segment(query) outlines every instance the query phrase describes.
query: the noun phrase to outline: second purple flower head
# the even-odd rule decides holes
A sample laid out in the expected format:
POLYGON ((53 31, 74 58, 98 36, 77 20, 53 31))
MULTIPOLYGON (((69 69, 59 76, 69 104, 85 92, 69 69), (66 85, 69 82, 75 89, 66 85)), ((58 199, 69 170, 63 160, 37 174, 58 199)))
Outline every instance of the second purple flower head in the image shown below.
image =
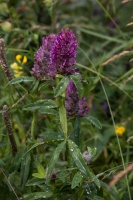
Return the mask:
POLYGON ((76 60, 76 51, 78 43, 77 42, 75 38, 75 36, 72 30, 61 30, 58 35, 52 34, 51 35, 44 38, 42 38, 42 46, 40 46, 39 50, 35 53, 34 58, 34 67, 32 68, 32 72, 35 77, 40 80, 44 78, 48 78, 49 79, 54 78, 57 74, 68 75, 72 74, 76 72, 76 68, 71 67, 75 64, 76 60))

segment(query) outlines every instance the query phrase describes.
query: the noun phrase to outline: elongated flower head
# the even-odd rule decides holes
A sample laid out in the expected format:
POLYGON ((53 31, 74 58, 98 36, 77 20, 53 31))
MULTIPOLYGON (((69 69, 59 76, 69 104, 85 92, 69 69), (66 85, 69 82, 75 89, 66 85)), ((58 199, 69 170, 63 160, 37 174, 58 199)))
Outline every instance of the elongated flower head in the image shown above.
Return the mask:
POLYGON ((57 36, 55 41, 51 53, 50 51, 50 56, 51 62, 50 69, 54 71, 54 73, 58 74, 67 75, 72 74, 77 70, 74 68, 72 68, 76 61, 75 56, 76 58, 76 49, 78 44, 75 38, 75 37, 74 33, 70 30, 62 30, 57 36))
POLYGON ((55 78, 56 74, 68 75, 71 74, 75 73, 77 69, 72 67, 75 64, 76 60, 76 55, 77 41, 76 41, 74 33, 70 30, 62 30, 58 35, 52 34, 49 36, 45 38, 42 38, 42 45, 39 49, 35 54, 34 58, 35 62, 34 61, 34 66, 32 69, 32 74, 38 78, 36 79, 49 78, 55 78))
POLYGON ((67 115, 70 116, 77 116, 81 117, 85 115, 86 113, 87 115, 88 109, 88 108, 86 104, 86 100, 85 97, 82 97, 81 101, 78 96, 77 89, 73 81, 71 79, 66 89, 65 108, 66 106, 67 115))
POLYGON ((40 46, 39 50, 35 53, 34 58, 35 62, 34 63, 34 67, 32 68, 32 72, 34 76, 36 76, 39 80, 43 78, 50 78, 49 75, 49 68, 50 56, 50 52, 52 48, 53 44, 55 40, 56 36, 55 34, 51 34, 51 35, 45 38, 42 38, 42 46, 40 46))

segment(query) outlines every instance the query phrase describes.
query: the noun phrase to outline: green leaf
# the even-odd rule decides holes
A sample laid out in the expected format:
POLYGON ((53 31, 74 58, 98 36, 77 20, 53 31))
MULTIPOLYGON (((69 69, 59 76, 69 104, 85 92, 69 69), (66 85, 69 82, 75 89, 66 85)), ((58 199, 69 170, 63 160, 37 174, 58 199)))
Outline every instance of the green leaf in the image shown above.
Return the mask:
POLYGON ((96 154, 97 150, 97 148, 93 148, 87 147, 88 152, 90 153, 93 158, 96 154))
POLYGON ((40 136, 41 137, 45 138, 45 142, 55 141, 56 139, 56 141, 63 140, 64 140, 64 136, 62 132, 46 131, 48 132, 41 133, 40 136))
POLYGON ((37 167, 39 173, 43 175, 46 175, 46 173, 42 165, 39 164, 37 167))
POLYGON ((4 110, 0 110, 0 113, 6 112, 4 110))
POLYGON ((35 79, 35 80, 31 86, 29 90, 29 93, 32 93, 36 91, 39 85, 39 81, 35 79))
POLYGON ((119 43, 123 43, 123 40, 118 39, 114 37, 106 36, 105 34, 94 31, 93 31, 86 29, 81 28, 80 31, 86 33, 90 35, 94 35, 92 36, 95 37, 101 38, 101 39, 110 41, 119 43))
POLYGON ((83 88, 79 75, 72 75, 69 77, 71 77, 77 89, 78 94, 80 98, 82 97, 83 93, 83 88))
POLYGON ((30 110, 30 111, 43 108, 53 108, 57 107, 57 105, 55 101, 51 100, 47 99, 49 100, 40 100, 34 103, 30 104, 27 105, 22 108, 25 110, 30 110))
POLYGON ((120 88, 123 90, 129 91, 133 91, 133 84, 120 84, 120 88))
POLYGON ((87 176, 89 176, 90 173, 88 168, 83 158, 79 148, 77 146, 73 141, 69 140, 68 141, 70 153, 76 165, 82 173, 86 175, 87 176))
POLYGON ((16 171, 17 171, 20 166, 21 162, 25 152, 27 149, 27 147, 24 147, 20 148, 14 158, 13 162, 13 166, 16 171))
POLYGON ((39 110, 40 113, 45 114, 49 114, 57 116, 58 114, 58 112, 56 110, 47 108, 43 108, 39 110))
POLYGON ((102 126, 99 120, 96 118, 92 116, 88 115, 84 116, 84 118, 88 120, 90 122, 95 126, 100 129, 102 128, 102 126))
POLYGON ((40 179, 45 178, 45 176, 41 176, 43 175, 38 173, 33 173, 32 176, 40 179))
POLYGON ((39 142, 41 143, 37 143, 32 146, 25 154, 25 155, 31 151, 33 149, 39 146, 44 144, 46 142, 39 142))
POLYGON ((48 168, 47 174, 47 178, 49 178, 50 177, 55 165, 55 163, 56 163, 61 152, 64 147, 66 142, 64 141, 58 145, 56 149, 55 149, 50 161, 47 168, 48 168))
POLYGON ((77 146, 80 147, 80 121, 81 123, 80 117, 78 117, 75 119, 74 126, 74 139, 76 140, 74 140, 77 146))
POLYGON ((63 77, 59 83, 58 84, 55 90, 55 97, 57 97, 62 94, 65 90, 68 84, 69 80, 69 78, 67 77, 63 77))
POLYGON ((111 198, 112 196, 114 200, 115 199, 120 200, 121 199, 119 194, 118 189, 117 190, 115 186, 109 189, 109 187, 105 182, 101 181, 100 182, 101 186, 105 194, 107 194, 110 199, 113 199, 111 198))
POLYGON ((49 83, 47 82, 42 83, 39 87, 38 90, 39 91, 41 91, 46 89, 49 85, 49 83))
POLYGON ((43 178, 44 179, 39 179, 35 177, 31 179, 26 183, 26 186, 31 186, 40 185, 44 183, 45 183, 45 179, 43 178))
POLYGON ((66 110, 63 104, 63 103, 62 101, 60 108, 59 106, 59 111, 60 121, 64 135, 65 134, 66 136, 67 132, 67 117, 66 110))
POLYGON ((80 172, 77 172, 74 176, 72 181, 71 188, 73 189, 77 186, 78 186, 81 181, 83 177, 80 172))
POLYGON ((6 146, 10 143, 8 142, 6 142, 2 141, 4 142, 0 142, 0 147, 6 146))
POLYGON ((50 191, 45 191, 47 192, 36 192, 29 194, 24 195, 24 200, 33 200, 40 199, 38 200, 42 199, 45 199, 52 196, 54 194, 50 191))
POLYGON ((13 80, 9 81, 8 85, 6 87, 9 85, 17 84, 23 82, 31 82, 35 81, 35 78, 33 77, 24 76, 20 76, 20 77, 12 79, 13 80))
POLYGON ((98 188, 100 188, 100 182, 98 178, 91 172, 90 171, 90 175, 93 181, 94 181, 98 188))
POLYGON ((39 164, 37 167, 38 171, 38 173, 33 173, 32 176, 39 178, 45 178, 46 174, 46 172, 42 166, 42 165, 39 164))
POLYGON ((20 171, 21 177, 21 185, 23 188, 28 178, 30 170, 31 158, 31 154, 29 153, 25 155, 24 155, 22 159, 21 166, 21 173, 20 171))
POLYGON ((0 158, 0 167, 4 167, 5 165, 5 164, 0 158))

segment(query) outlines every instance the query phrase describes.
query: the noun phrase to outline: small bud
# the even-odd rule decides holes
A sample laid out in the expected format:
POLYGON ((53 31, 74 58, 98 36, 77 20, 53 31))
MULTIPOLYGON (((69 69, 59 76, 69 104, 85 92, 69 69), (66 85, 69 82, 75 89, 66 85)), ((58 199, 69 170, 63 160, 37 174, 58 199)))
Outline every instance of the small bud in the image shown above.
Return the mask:
POLYGON ((10 22, 6 21, 2 23, 1 26, 2 30, 6 32, 10 33, 12 29, 12 24, 10 22))
POLYGON ((51 175, 51 179, 55 179, 56 178, 56 174, 54 170, 51 175))
POLYGON ((87 164, 88 165, 89 165, 92 158, 91 154, 87 151, 85 151, 82 156, 83 156, 84 159, 87 164))

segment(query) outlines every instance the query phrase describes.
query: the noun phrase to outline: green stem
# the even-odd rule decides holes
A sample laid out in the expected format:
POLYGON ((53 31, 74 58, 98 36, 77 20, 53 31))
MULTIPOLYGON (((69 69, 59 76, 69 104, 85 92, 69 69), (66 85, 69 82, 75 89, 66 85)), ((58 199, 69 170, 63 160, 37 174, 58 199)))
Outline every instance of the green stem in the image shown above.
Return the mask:
POLYGON ((104 7, 99 0, 96 0, 97 2, 103 10, 107 16, 108 16, 115 26, 119 32, 121 36, 122 36, 124 40, 126 40, 125 36, 117 24, 114 20, 109 13, 104 7))
POLYGON ((36 127, 37 125, 37 121, 38 113, 36 109, 33 113, 33 117, 31 127, 31 136, 33 140, 35 137, 36 127))
MULTIPOLYGON (((124 171, 126 167, 125 166, 124 160, 121 147, 120 143, 119 138, 116 132, 116 128, 114 127, 116 127, 115 122, 112 111, 108 97, 106 92, 105 88, 101 79, 101 76, 97 71, 93 63, 90 59, 83 51, 84 50, 81 50, 87 58, 91 64, 94 69, 95 72, 99 78, 99 80, 101 84, 105 97, 106 98, 109 109, 111 115, 112 123, 113 121, 114 131, 116 135, 118 145, 119 149, 122 162, 123 167, 124 171)), ((127 176, 126 174, 125 176, 126 182, 128 191, 129 199, 130 200, 131 200, 131 195, 128 181, 127 176)))
POLYGON ((75 142, 80 149, 81 147, 81 141, 80 128, 80 119, 78 116, 75 120, 74 127, 74 138, 75 142))

